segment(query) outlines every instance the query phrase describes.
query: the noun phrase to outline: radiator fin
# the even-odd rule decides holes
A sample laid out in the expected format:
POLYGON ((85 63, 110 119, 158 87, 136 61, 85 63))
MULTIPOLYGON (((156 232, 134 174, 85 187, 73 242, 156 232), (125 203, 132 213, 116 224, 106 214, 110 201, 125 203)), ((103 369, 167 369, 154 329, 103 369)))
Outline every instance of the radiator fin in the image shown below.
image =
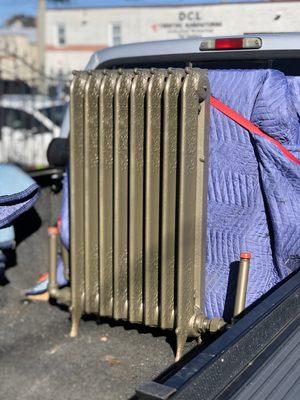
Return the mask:
POLYGON ((164 131, 162 143, 163 150, 162 155, 162 181, 161 186, 162 190, 161 223, 161 277, 160 281, 161 305, 161 328, 174 328, 175 278, 176 219, 176 208, 177 198, 176 194, 177 176, 177 155, 178 139, 179 117, 179 97, 182 84, 182 80, 185 76, 184 71, 178 71, 178 73, 173 73, 169 75, 164 92, 164 112, 163 131, 164 131))
POLYGON ((144 181, 144 140, 146 91, 151 72, 147 71, 136 71, 131 90, 130 113, 130 146, 129 150, 130 156, 129 205, 129 268, 129 318, 130 322, 143 322, 143 225, 144 195, 143 191, 144 181))
POLYGON ((99 237, 98 224, 94 223, 99 219, 98 203, 99 183, 99 148, 98 144, 99 132, 99 91, 103 76, 103 74, 90 75, 85 86, 85 95, 84 142, 84 208, 85 216, 84 231, 85 235, 84 239, 85 251, 85 311, 88 313, 97 313, 99 310, 99 278, 98 280, 99 270, 98 266, 99 258, 99 237))
POLYGON ((84 307, 85 283, 85 269, 84 234, 84 223, 85 219, 84 210, 84 128, 85 110, 84 106, 85 88, 89 74, 85 73, 76 74, 71 85, 71 97, 72 99, 70 107, 71 129, 71 143, 70 166, 70 197, 71 201, 70 214, 71 221, 75 221, 70 226, 71 244, 70 249, 71 263, 71 303, 72 323, 71 336, 76 336, 79 322, 81 316, 85 311, 84 307))
POLYGON ((114 158, 115 162, 114 173, 114 225, 119 228, 114 230, 114 318, 119 319, 127 319, 128 315, 128 226, 129 228, 128 219, 128 177, 129 165, 128 154, 129 132, 129 97, 133 77, 133 73, 129 72, 126 74, 120 74, 118 78, 115 93, 115 103, 114 116, 115 124, 114 147, 114 158))
POLYGON ((108 73, 104 72, 104 76, 100 87, 99 110, 99 155, 100 159, 99 166, 99 208, 100 212, 99 219, 99 243, 100 255, 99 259, 100 300, 100 315, 107 316, 112 316, 113 304, 113 166, 114 159, 113 154, 114 122, 114 94, 117 78, 117 72, 108 73))
POLYGON ((158 70, 151 75, 147 92, 146 125, 145 162, 145 233, 144 252, 145 256, 144 271, 145 288, 144 303, 144 321, 146 325, 154 326, 158 326, 158 300, 159 292, 158 288, 159 276, 159 241, 160 219, 160 174, 162 126, 162 98, 165 81, 167 74, 165 70, 158 70))

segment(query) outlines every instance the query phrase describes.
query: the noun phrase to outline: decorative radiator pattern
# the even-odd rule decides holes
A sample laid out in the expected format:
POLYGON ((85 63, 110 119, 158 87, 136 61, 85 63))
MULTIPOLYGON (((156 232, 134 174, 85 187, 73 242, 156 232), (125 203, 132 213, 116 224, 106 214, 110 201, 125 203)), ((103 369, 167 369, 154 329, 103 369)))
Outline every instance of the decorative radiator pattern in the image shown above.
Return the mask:
POLYGON ((168 329, 175 329, 177 336, 177 360, 181 356, 187 337, 201 335, 195 328, 195 321, 203 316, 203 266, 205 237, 207 140, 209 86, 206 71, 194 68, 180 69, 159 69, 103 70, 88 72, 75 72, 71 87, 70 183, 71 247, 70 251, 72 336, 76 336, 80 319, 83 314, 91 313, 168 329))

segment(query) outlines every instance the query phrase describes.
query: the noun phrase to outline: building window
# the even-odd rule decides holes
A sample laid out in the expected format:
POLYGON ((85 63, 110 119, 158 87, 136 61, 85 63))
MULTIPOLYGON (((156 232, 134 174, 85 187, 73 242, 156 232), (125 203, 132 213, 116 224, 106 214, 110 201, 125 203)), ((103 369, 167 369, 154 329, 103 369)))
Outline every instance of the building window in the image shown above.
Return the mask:
POLYGON ((121 24, 119 23, 112 23, 110 26, 110 45, 112 46, 116 46, 122 44, 122 39, 121 24))
POLYGON ((63 24, 59 24, 57 28, 58 28, 57 33, 58 31, 58 43, 61 47, 62 46, 66 44, 65 25, 63 24))

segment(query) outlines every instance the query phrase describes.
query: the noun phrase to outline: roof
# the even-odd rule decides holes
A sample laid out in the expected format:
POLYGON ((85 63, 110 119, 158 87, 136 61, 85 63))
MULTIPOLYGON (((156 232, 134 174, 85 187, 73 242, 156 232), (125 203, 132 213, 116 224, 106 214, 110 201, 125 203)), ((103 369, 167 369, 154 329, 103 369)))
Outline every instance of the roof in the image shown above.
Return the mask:
MULTIPOLYGON (((70 1, 56 2, 51 2, 53 1, 47 3, 47 9, 76 9, 99 8, 110 8, 143 7, 155 7, 178 6, 189 6, 196 5, 213 4, 217 4, 221 2, 220 0, 188 0, 184 1, 180 0, 110 0, 109 2, 106 0, 68 0, 70 1)), ((264 0, 227 0, 228 3, 249 2, 264 2, 264 0)))

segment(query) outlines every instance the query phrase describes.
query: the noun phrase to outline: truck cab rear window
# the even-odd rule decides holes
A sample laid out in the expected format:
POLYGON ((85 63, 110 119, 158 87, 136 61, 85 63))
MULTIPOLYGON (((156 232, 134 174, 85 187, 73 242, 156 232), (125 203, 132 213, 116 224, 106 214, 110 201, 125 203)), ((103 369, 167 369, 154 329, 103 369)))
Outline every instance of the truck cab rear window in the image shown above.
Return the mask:
MULTIPOLYGON (((192 62, 192 66, 195 67, 209 69, 275 69, 281 71, 288 76, 300 76, 300 58, 283 58, 281 59, 266 59, 244 60, 233 59, 219 60, 197 60, 192 62)), ((153 61, 137 62, 133 60, 132 63, 116 64, 112 67, 117 68, 132 68, 130 67, 149 68, 153 67, 158 68, 168 68, 166 67, 182 68, 186 67, 189 63, 188 57, 183 61, 167 61, 161 62, 153 61)), ((101 64, 98 68, 102 68, 101 64)))

